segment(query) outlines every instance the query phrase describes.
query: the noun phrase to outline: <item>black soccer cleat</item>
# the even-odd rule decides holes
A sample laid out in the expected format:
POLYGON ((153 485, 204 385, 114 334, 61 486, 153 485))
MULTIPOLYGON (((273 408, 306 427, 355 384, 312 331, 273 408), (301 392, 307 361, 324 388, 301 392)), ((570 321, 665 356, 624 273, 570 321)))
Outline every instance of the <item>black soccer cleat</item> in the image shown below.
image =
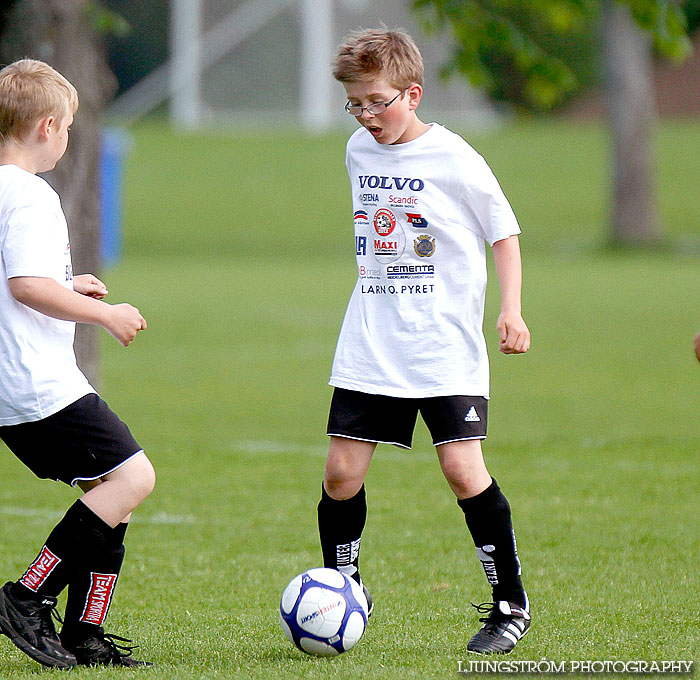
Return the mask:
POLYGON ((371 616, 374 606, 372 598, 369 591, 364 584, 360 583, 361 586, 366 599, 368 608, 367 613, 367 619, 371 616))
POLYGON ((367 602, 367 619, 371 616, 374 606, 372 598, 368 589, 364 584, 356 567, 353 567, 352 573, 348 573, 345 568, 337 568, 340 572, 351 578, 361 587, 367 602))
POLYGON ((485 624, 478 633, 472 637, 467 647, 467 651, 479 654, 506 654, 511 652, 519 640, 528 632, 531 622, 529 607, 527 600, 524 608, 506 601, 500 601, 478 605, 472 605, 481 613, 489 613, 487 617, 478 620, 485 624))
POLYGON ((111 666, 152 668, 154 663, 134 659, 131 655, 137 646, 120 645, 116 641, 128 644, 131 640, 115 635, 104 633, 102 626, 96 626, 95 631, 92 635, 79 641, 72 639, 62 632, 61 639, 63 643, 75 656, 78 665, 89 666, 111 666))
POLYGON ((54 627, 52 617, 61 620, 55 610, 56 598, 38 595, 23 599, 15 597, 12 592, 13 582, 8 582, 0 590, 0 632, 8 636, 15 646, 31 658, 44 666, 62 669, 69 669, 78 665, 75 656, 63 647, 54 627))

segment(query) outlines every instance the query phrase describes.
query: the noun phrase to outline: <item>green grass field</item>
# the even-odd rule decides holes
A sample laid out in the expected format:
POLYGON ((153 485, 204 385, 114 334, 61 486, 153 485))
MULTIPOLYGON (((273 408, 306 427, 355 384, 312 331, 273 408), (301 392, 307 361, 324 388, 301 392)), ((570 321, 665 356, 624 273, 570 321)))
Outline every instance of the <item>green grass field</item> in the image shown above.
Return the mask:
MULTIPOLYGON (((349 191, 343 162, 345 134, 314 138, 281 134, 176 136, 153 123, 136 128, 126 176, 124 261, 104 274, 114 302, 127 300, 140 307, 150 326, 127 350, 104 335, 103 395, 148 451, 160 475, 156 491, 135 514, 127 541, 128 553, 107 629, 140 642, 139 655, 158 664, 142 676, 162 680, 250 678, 455 678, 467 641, 480 624, 469 603, 489 600, 489 592, 461 514, 442 476, 421 423, 411 453, 380 446, 368 478, 369 518, 363 541, 363 574, 376 601, 375 613, 364 639, 354 650, 334 660, 309 658, 289 645, 276 620, 280 593, 294 575, 321 562, 314 517, 327 444, 324 429, 331 389, 326 384, 339 327, 355 277, 349 191)), ((524 573, 534 612, 533 630, 509 657, 514 660, 700 660, 698 600, 700 403, 700 367, 692 356, 692 338, 700 326, 700 201, 698 194, 700 123, 665 124, 659 132, 659 200, 671 247, 660 253, 613 254, 604 250, 607 208, 606 141, 602 128, 553 122, 518 126, 469 138, 494 168, 521 221, 525 271, 524 313, 534 337, 530 354, 507 358, 496 352, 497 283, 492 277, 485 328, 491 349, 492 383, 487 461, 511 501, 524 573)), ((0 572, 8 579, 16 579, 75 495, 70 489, 36 480, 6 450, 0 462, 0 572)), ((3 638, 0 642, 0 677, 21 679, 56 674, 32 663, 3 638)), ((73 670, 72 678, 124 678, 118 669, 73 670)))

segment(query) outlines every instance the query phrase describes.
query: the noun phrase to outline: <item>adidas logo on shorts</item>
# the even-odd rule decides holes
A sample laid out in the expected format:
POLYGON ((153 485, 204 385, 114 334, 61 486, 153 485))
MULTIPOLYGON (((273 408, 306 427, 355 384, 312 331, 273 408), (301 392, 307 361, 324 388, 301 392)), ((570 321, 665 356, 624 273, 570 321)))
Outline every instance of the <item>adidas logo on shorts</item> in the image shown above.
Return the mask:
POLYGON ((472 406, 467 414, 464 419, 465 422, 480 422, 481 420, 474 406, 472 406))

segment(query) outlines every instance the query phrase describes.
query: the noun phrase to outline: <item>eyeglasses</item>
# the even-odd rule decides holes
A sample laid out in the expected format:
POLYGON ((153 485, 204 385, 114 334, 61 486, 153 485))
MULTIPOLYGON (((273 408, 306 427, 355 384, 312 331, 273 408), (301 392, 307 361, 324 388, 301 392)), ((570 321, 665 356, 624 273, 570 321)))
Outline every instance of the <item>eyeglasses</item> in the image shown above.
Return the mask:
POLYGON ((397 99, 404 94, 406 90, 399 92, 394 98, 387 102, 381 102, 373 103, 365 107, 357 105, 353 105, 348 101, 345 106, 346 112, 351 115, 357 117, 362 115, 365 110, 372 115, 379 115, 385 112, 386 109, 397 99))

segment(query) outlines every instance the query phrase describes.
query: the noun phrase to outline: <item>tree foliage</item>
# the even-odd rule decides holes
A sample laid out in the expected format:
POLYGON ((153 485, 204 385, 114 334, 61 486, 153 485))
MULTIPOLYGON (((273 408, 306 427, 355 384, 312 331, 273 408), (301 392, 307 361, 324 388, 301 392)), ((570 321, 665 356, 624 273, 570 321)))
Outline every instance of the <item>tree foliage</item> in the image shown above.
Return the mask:
MULTIPOLYGON (((436 33, 447 31, 451 32, 453 52, 443 70, 444 75, 462 74, 474 85, 485 90, 496 100, 506 100, 520 107, 533 110, 549 110, 561 104, 582 88, 593 83, 598 71, 596 29, 601 9, 601 0, 447 0, 414 0, 413 5, 429 32, 436 33)), ((622 4, 628 5, 637 24, 651 35, 656 52, 675 61, 682 61, 692 49, 688 33, 689 24, 697 24, 699 0, 688 0, 682 5, 670 0, 617 0, 622 4)))

